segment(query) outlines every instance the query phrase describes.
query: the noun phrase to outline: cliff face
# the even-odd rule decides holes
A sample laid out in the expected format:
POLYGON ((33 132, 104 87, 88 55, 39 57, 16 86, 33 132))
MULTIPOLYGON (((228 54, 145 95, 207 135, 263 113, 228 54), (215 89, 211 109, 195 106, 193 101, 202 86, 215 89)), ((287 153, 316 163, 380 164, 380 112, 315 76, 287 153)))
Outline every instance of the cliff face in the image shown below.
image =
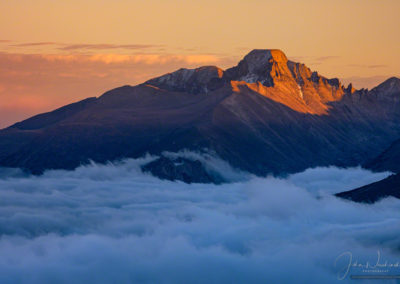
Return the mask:
POLYGON ((224 84, 230 84, 234 92, 240 92, 240 86, 244 86, 251 89, 268 98, 285 105, 299 112, 318 114, 326 114, 329 108, 327 104, 332 101, 340 100, 346 90, 340 83, 338 79, 328 79, 313 72, 303 64, 289 61, 284 53, 279 50, 253 50, 240 61, 237 66, 230 68, 225 71, 215 66, 208 66, 195 69, 181 69, 177 71, 148 81, 145 83, 164 89, 171 91, 182 91, 195 94, 202 93, 206 93, 219 88, 224 84))
MULTIPOLYGON (((398 79, 393 79, 370 91, 343 87, 338 79, 328 79, 312 71, 302 64, 289 61, 280 50, 254 50, 244 57, 237 66, 226 70, 211 66, 194 69, 184 69, 153 79, 134 87, 126 86, 112 90, 99 97, 67 106, 53 112, 39 115, 0 131, 0 166, 23 167, 35 173, 51 168, 62 168, 71 169, 91 160, 98 162, 142 156, 146 153, 159 154, 165 151, 175 152, 185 149, 197 151, 207 150, 215 153, 235 167, 259 175, 271 173, 282 174, 299 171, 309 167, 330 165, 351 166, 362 164, 376 156, 400 136, 400 113, 399 96, 396 91, 398 79)), ((175 173, 173 169, 166 170, 154 165, 158 172, 175 173)), ((191 171, 192 166, 184 168, 185 177, 191 171)), ((163 162, 169 167, 174 163, 163 162)))

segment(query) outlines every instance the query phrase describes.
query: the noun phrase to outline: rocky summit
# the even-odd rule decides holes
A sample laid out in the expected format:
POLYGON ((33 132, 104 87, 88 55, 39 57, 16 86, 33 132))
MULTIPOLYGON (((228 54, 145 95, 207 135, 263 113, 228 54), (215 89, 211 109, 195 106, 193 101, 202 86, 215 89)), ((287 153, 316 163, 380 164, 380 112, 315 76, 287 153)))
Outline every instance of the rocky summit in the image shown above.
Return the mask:
POLYGON ((242 59, 237 66, 230 68, 225 71, 215 66, 207 66, 194 69, 181 69, 175 72, 147 81, 146 83, 166 90, 186 92, 194 94, 203 93, 207 93, 222 87, 225 84, 231 85, 233 91, 238 91, 242 87, 249 88, 261 94, 290 107, 295 110, 302 112, 323 114, 327 112, 328 107, 326 103, 340 99, 347 92, 354 92, 351 86, 347 90, 342 86, 337 78, 328 79, 312 71, 303 64, 298 63, 288 60, 285 54, 279 50, 273 49, 271 50, 253 50, 242 59))
POLYGON ((240 170, 263 176, 268 174, 281 175, 301 171, 310 167, 334 165, 344 167, 370 164, 375 160, 400 137, 400 78, 391 78, 371 90, 356 90, 350 85, 345 88, 337 78, 326 78, 301 63, 290 61, 282 51, 276 49, 252 50, 235 66, 226 70, 213 66, 206 66, 194 69, 181 69, 135 86, 124 86, 109 91, 97 98, 91 98, 65 106, 54 111, 37 115, 0 131, 0 167, 21 167, 37 175, 48 169, 72 169, 92 161, 101 163, 129 158, 143 157, 147 153, 160 156, 158 160, 143 168, 165 179, 180 179, 186 182, 223 182, 221 177, 216 178, 197 162, 183 157, 178 161, 167 161, 161 154, 166 151, 177 153, 186 150, 201 153, 212 153, 240 170))

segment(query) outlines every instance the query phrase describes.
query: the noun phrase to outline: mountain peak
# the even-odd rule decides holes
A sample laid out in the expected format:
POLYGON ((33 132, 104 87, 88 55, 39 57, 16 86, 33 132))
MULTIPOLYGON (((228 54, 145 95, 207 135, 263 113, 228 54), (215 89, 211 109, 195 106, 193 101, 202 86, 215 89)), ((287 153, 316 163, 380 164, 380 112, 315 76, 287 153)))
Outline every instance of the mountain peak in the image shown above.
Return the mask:
POLYGON ((230 80, 240 81, 244 81, 248 83, 254 83, 259 82, 266 86, 274 86, 274 78, 281 77, 291 76, 289 69, 287 67, 288 60, 286 56, 281 50, 275 49, 254 49, 241 60, 238 65, 226 70, 225 77, 230 80))
POLYGON ((400 93, 400 78, 395 77, 391 77, 380 84, 376 87, 371 90, 371 91, 380 93, 384 93, 386 95, 390 95, 400 93))
POLYGON ((390 78, 386 80, 382 83, 379 85, 394 86, 392 87, 396 86, 400 86, 400 78, 394 77, 390 77, 390 78))
POLYGON ((216 66, 204 66, 194 69, 190 69, 182 68, 176 71, 147 81, 146 83, 164 89, 171 91, 185 91, 191 93, 208 93, 216 88, 221 86, 221 79, 223 75, 224 71, 216 66))
POLYGON ((260 68, 264 68, 265 66, 273 61, 280 63, 285 63, 288 61, 286 56, 281 50, 277 49, 254 49, 246 55, 243 59, 248 65, 249 71, 251 72, 259 70, 260 68))
POLYGON ((372 91, 355 92, 351 85, 346 88, 335 78, 329 79, 313 71, 304 64, 288 60, 281 50, 252 50, 237 65, 225 71, 215 66, 206 66, 193 69, 182 68, 137 86, 125 86, 107 92, 99 98, 89 99, 27 120, 0 131, 0 167, 20 167, 38 174, 47 169, 72 169, 91 160, 102 163, 127 158, 136 158, 148 153, 162 157, 146 169, 160 176, 190 180, 207 174, 199 164, 186 157, 185 150, 201 153, 208 151, 224 159, 240 170, 247 171, 253 174, 265 175, 269 173, 282 174, 303 170, 308 167, 329 165, 352 166, 372 160, 400 134, 400 78, 390 78, 372 91), (162 155, 165 151, 182 153, 182 159, 164 160, 162 155), (371 129, 376 135, 371 139, 371 129))
POLYGON ((232 88, 237 91, 237 86, 246 86, 250 89, 278 102, 288 106, 297 111, 321 114, 325 113, 328 109, 327 102, 339 100, 345 92, 352 93, 356 90, 350 86, 346 89, 341 85, 339 80, 335 78, 331 79, 326 78, 311 70, 303 64, 290 61, 282 51, 278 49, 254 49, 244 56, 242 60, 235 66, 224 71, 216 66, 206 66, 194 69, 187 69, 183 68, 176 71, 148 81, 146 83, 164 90, 178 92, 184 92, 194 94, 206 94, 218 89, 225 85, 235 86, 232 88))

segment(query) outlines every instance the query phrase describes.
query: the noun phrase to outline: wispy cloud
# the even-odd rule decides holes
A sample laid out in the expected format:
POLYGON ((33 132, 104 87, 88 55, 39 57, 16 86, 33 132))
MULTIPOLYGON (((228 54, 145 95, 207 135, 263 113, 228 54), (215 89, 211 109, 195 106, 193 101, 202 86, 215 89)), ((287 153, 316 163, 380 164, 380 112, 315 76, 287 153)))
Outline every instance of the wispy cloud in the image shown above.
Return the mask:
POLYGON ((373 68, 371 69, 378 68, 384 68, 389 66, 387 65, 379 64, 377 65, 367 65, 367 68, 373 68))
POLYGON ((323 62, 329 60, 340 58, 340 56, 337 56, 331 55, 329 56, 324 56, 315 58, 316 61, 323 62))
POLYGON ((23 43, 10 45, 13 47, 29 47, 38 46, 55 45, 59 43, 53 42, 29 42, 27 43, 23 43))
POLYGON ((380 64, 374 64, 370 65, 362 64, 350 64, 346 66, 349 66, 347 67, 361 68, 376 69, 380 68, 384 68, 389 67, 388 65, 380 64))
POLYGON ((340 58, 340 56, 334 55, 328 55, 324 56, 320 56, 318 57, 312 56, 289 56, 290 59, 297 62, 312 62, 312 64, 320 64, 326 61, 340 58))
POLYGON ((74 44, 70 45, 66 45, 59 48, 61 50, 67 51, 80 50, 98 50, 117 49, 123 49, 136 50, 153 48, 162 47, 163 45, 138 44, 137 44, 74 44))
POLYGON ((206 54, 179 55, 177 54, 136 54, 132 55, 105 53, 103 54, 86 55, 78 54, 63 55, 55 54, 51 54, 37 55, 41 58, 48 61, 73 62, 99 62, 109 64, 131 63, 136 64, 142 63, 148 65, 164 65, 174 63, 180 63, 185 65, 202 64, 219 64, 222 60, 218 56, 206 54))
MULTIPOLYGON (((114 50, 118 49, 123 50, 136 50, 155 49, 159 50, 160 49, 165 48, 165 45, 145 44, 119 44, 101 43, 97 44, 85 43, 74 43, 76 44, 58 42, 48 41, 41 42, 29 42, 15 43, 8 45, 11 47, 23 48, 36 47, 42 47, 55 46, 53 51, 67 51, 71 52, 84 51, 95 51, 114 50)), ((7 40, 0 40, 0 43, 12 43, 11 41, 7 40)))

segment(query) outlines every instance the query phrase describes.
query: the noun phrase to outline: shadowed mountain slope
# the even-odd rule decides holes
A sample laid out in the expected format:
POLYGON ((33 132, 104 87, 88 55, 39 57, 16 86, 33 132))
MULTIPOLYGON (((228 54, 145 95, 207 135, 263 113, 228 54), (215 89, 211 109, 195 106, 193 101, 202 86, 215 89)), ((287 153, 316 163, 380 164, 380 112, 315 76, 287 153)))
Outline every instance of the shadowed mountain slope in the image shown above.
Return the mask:
POLYGON ((72 169, 90 160, 103 162, 132 157, 140 157, 147 153, 160 154, 164 151, 177 152, 184 149, 200 152, 207 151, 214 153, 235 167, 259 175, 271 173, 280 175, 303 170, 309 167, 333 165, 346 167, 365 163, 376 156, 400 136, 400 111, 397 78, 390 79, 371 91, 363 90, 356 91, 350 85, 346 88, 336 79, 328 79, 311 70, 302 64, 289 61, 280 50, 253 50, 236 66, 225 71, 217 67, 207 66, 194 69, 182 69, 148 81, 138 86, 124 86, 107 92, 98 98, 93 98, 69 105, 49 113, 39 115, 0 131, 0 166, 21 167, 37 174, 46 169, 72 169))
POLYGON ((357 202, 368 203, 373 203, 382 199, 386 197, 393 197, 400 198, 400 174, 395 174, 397 175, 392 175, 382 180, 359 188, 352 190, 336 194, 336 196, 347 199, 357 202))

